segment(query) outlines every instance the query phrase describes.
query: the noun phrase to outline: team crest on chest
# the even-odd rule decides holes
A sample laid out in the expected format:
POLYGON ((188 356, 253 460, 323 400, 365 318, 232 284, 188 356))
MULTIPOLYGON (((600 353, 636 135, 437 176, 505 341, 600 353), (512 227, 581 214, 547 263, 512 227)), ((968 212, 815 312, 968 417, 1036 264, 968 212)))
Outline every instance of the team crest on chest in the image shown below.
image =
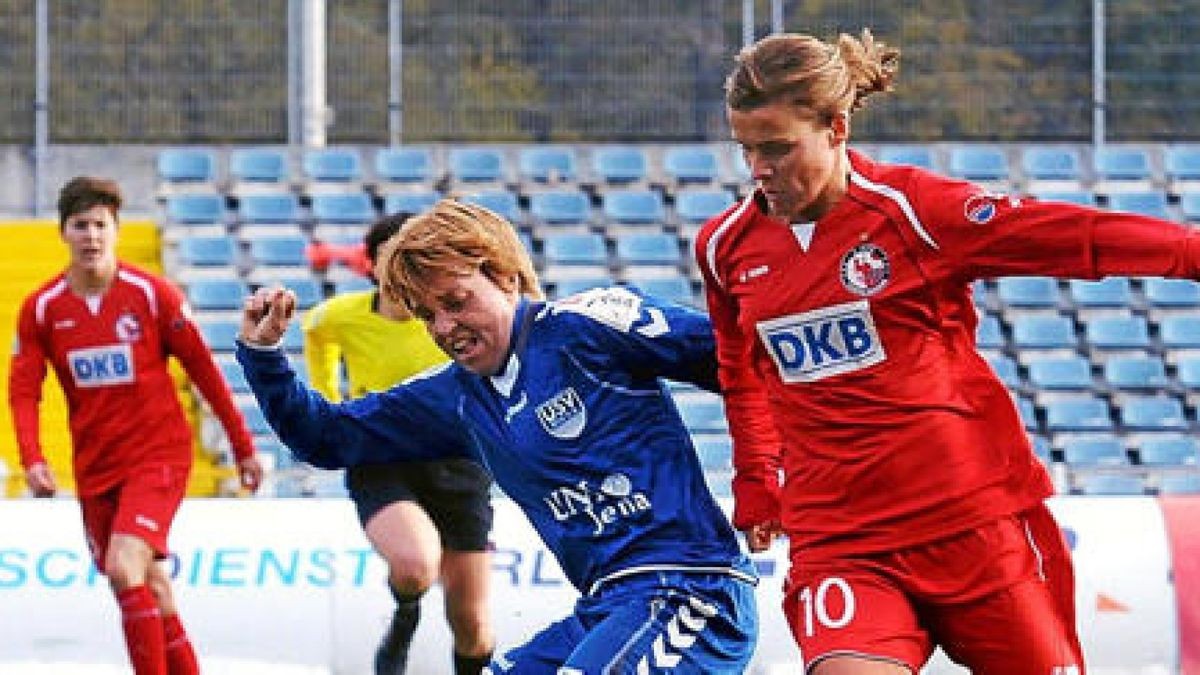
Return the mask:
POLYGON ((140 340, 142 336, 142 329, 138 319, 132 312, 124 312, 118 318, 115 325, 115 330, 116 336, 121 342, 130 343, 136 342, 140 340))
POLYGON ((886 252, 877 245, 870 243, 861 243, 846 253, 841 260, 840 273, 842 283, 849 291, 862 296, 870 296, 883 289, 889 281, 891 276, 890 263, 886 252))

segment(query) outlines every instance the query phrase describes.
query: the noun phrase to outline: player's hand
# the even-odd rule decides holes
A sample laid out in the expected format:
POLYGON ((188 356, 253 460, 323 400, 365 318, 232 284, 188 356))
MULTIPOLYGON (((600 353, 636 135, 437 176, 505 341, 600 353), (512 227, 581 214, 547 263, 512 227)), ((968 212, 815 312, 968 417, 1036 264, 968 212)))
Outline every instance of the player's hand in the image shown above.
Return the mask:
POLYGON ((248 344, 259 346, 274 346, 280 342, 294 314, 296 305, 296 296, 291 290, 276 287, 272 288, 261 288, 244 300, 243 317, 238 339, 248 344))
POLYGON ((255 493, 261 484, 264 472, 262 465, 256 456, 251 456, 238 461, 237 468, 239 481, 242 487, 251 493, 255 493))
POLYGON ((46 462, 40 462, 28 468, 25 473, 25 478, 28 486, 34 497, 52 497, 56 494, 57 490, 56 482, 52 471, 46 462))
POLYGON ((775 538, 783 534, 781 524, 775 520, 771 522, 753 525, 743 531, 749 550, 756 553, 769 549, 775 538))

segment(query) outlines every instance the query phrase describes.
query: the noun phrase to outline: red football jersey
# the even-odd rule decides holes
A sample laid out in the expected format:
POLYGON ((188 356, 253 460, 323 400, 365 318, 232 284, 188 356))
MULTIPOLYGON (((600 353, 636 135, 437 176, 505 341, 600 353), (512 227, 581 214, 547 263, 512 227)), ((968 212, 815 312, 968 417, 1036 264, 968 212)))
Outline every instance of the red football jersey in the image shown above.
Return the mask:
POLYGON ((1032 451, 1009 393, 975 348, 977 317, 969 284, 976 279, 1010 275, 1045 275, 1093 279, 1112 274, 1196 277, 1199 255, 1196 235, 1178 224, 1133 215, 988 193, 976 186, 910 167, 880 165, 852 151, 848 194, 815 224, 790 224, 769 216, 757 192, 704 225, 695 244, 718 344, 718 359, 734 443, 736 522, 741 528, 776 515, 769 493, 782 465, 784 479, 779 516, 794 545, 836 553, 882 551, 930 541, 1033 506, 1053 491, 1050 479, 1032 451))
POLYGON ((31 294, 22 305, 18 321, 18 339, 10 373, 9 395, 22 463, 27 467, 44 460, 39 438, 38 411, 47 360, 53 367, 67 399, 73 444, 73 466, 79 495, 101 493, 121 481, 129 471, 149 465, 162 464, 190 467, 192 456, 192 432, 180 405, 168 367, 168 356, 175 355, 224 425, 238 459, 254 454, 252 439, 227 387, 186 307, 180 291, 160 278, 121 262, 111 287, 101 296, 86 299, 71 291, 62 273, 31 294))

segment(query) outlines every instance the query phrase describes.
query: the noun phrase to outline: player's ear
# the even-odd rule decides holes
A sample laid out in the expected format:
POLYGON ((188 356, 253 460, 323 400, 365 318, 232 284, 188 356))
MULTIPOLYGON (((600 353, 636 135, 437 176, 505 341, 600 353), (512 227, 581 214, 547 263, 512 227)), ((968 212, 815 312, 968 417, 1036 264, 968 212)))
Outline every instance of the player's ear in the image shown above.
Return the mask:
POLYGON ((848 112, 843 111, 838 113, 833 116, 830 123, 831 139, 831 146, 836 146, 844 144, 848 141, 850 130, 850 121, 848 112))

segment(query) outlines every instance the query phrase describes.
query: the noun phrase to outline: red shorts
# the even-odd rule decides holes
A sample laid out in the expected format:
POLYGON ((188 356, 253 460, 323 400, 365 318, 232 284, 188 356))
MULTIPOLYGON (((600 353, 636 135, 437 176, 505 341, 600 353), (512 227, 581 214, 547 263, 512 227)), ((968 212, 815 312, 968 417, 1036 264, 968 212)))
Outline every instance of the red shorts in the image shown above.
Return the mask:
POLYGON ((165 558, 168 554, 167 541, 171 524, 186 491, 188 475, 188 468, 157 465, 133 472, 124 482, 103 493, 79 498, 85 532, 90 550, 97 569, 104 571, 104 562, 111 536, 115 533, 132 535, 144 540, 155 552, 157 558, 165 558))
POLYGON ((1002 518, 976 530, 904 550, 850 558, 815 559, 804 551, 793 555, 783 609, 809 672, 822 660, 836 656, 855 656, 904 664, 917 674, 937 646, 976 675, 1006 675, 1066 673, 1083 675, 1084 667, 1075 622, 1073 570, 1066 542, 1048 509, 1042 506, 1018 515, 1002 518))

